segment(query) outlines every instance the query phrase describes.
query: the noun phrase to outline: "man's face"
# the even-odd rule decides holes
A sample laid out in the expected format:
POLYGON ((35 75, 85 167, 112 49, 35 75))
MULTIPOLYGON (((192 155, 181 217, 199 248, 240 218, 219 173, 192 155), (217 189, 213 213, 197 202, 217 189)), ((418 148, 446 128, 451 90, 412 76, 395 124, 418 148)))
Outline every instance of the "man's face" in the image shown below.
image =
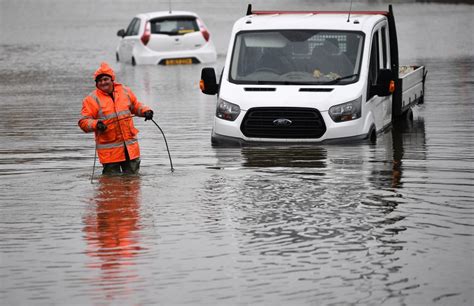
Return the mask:
POLYGON ((97 81, 97 87, 101 90, 109 94, 113 92, 113 84, 112 80, 110 76, 101 76, 97 81))

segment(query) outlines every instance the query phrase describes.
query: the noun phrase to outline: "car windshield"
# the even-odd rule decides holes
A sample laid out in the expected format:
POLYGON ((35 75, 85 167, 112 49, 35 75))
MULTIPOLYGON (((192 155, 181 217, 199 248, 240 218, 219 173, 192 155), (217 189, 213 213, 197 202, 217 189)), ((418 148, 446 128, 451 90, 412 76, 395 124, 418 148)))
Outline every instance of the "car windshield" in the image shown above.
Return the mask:
POLYGON ((257 31, 241 32, 237 35, 232 56, 230 75, 230 81, 235 83, 254 84, 281 84, 285 85, 300 84, 316 85, 321 84, 343 85, 356 82, 358 80, 363 48, 364 35, 360 32, 344 31, 302 30, 273 30, 269 31, 257 31))

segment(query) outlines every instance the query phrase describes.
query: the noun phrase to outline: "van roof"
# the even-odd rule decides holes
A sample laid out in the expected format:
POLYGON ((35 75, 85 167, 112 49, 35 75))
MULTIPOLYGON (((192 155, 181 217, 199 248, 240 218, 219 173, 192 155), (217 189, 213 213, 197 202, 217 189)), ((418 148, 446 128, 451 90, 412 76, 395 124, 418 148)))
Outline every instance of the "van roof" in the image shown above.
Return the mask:
POLYGON ((277 29, 314 29, 337 30, 364 31, 370 31, 376 23, 385 18, 388 12, 382 11, 352 11, 350 15, 349 22, 347 22, 349 12, 343 11, 255 11, 248 15, 243 17, 236 22, 234 26, 234 31, 268 30, 277 29))

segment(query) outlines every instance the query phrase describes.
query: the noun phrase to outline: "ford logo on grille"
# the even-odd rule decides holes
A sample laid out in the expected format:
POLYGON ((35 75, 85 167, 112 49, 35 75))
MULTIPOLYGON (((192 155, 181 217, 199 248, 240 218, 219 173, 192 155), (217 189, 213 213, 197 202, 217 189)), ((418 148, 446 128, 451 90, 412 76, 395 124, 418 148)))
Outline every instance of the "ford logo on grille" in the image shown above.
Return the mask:
POLYGON ((276 119, 273 121, 273 125, 278 126, 290 126, 292 123, 292 121, 288 119, 284 118, 278 118, 280 119, 276 119))

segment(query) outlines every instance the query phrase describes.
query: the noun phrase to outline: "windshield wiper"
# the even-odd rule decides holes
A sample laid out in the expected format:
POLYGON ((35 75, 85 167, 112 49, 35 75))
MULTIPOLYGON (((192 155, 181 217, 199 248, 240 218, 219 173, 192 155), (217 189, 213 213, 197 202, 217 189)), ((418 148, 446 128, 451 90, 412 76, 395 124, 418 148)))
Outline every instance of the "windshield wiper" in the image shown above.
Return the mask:
POLYGON ((351 75, 345 76, 336 78, 336 79, 326 82, 320 84, 326 85, 330 85, 337 84, 342 80, 347 79, 349 79, 360 75, 358 74, 353 74, 351 75))
POLYGON ((260 80, 256 81, 250 81, 253 83, 260 85, 272 85, 276 83, 276 81, 265 81, 260 80))

